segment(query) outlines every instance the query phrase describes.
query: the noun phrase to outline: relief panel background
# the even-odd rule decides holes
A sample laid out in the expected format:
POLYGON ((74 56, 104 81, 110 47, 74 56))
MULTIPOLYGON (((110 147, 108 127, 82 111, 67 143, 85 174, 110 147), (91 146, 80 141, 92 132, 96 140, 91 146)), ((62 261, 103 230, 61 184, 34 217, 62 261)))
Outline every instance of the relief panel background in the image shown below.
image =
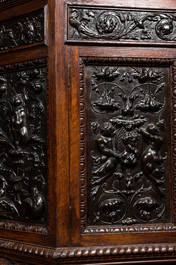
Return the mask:
POLYGON ((86 63, 84 71, 85 82, 86 122, 86 165, 88 184, 87 188, 88 192, 87 197, 87 225, 126 225, 156 223, 167 223, 172 222, 170 201, 171 193, 170 184, 171 180, 170 157, 170 92, 169 67, 164 66, 146 65, 124 65, 107 63, 95 64, 90 64, 86 63))
MULTIPOLYGON (((47 206, 46 202, 47 192, 46 186, 47 176, 47 68, 39 66, 27 69, 13 71, 13 65, 6 68, 12 69, 8 72, 4 72, 6 67, 1 69, 0 78, 0 167, 0 220, 5 219, 19 221, 26 221, 36 223, 46 223, 47 213, 47 206)), ((32 61, 19 64, 15 64, 14 68, 19 66, 36 65, 32 61)), ((45 64, 46 66, 46 60, 43 60, 45 64)))

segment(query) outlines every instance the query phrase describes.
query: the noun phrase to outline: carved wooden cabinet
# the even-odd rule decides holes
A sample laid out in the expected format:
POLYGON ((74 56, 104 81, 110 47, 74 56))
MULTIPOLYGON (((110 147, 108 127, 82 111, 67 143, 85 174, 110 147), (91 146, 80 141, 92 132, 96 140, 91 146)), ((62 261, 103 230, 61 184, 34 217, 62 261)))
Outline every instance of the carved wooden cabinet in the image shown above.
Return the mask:
POLYGON ((176 71, 176 0, 133 0, 49 0, 0 0, 0 191, 0 265, 63 264, 176 264, 176 259, 176 71))

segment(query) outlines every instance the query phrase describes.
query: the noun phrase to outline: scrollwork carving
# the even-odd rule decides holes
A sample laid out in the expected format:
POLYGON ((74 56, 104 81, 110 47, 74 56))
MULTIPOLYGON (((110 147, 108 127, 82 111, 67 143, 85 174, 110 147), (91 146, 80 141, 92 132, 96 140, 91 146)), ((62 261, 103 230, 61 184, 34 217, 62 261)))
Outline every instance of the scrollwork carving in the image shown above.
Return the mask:
POLYGON ((176 17, 176 12, 170 12, 143 11, 135 10, 137 11, 114 9, 105 10, 104 8, 98 9, 93 7, 85 8, 76 7, 76 6, 74 7, 69 7, 69 15, 68 40, 99 40, 106 41, 127 41, 156 42, 160 43, 165 42, 175 42, 175 33, 176 29, 175 25, 176 17))
POLYGON ((22 46, 26 45, 33 44, 44 41, 44 14, 43 10, 41 10, 34 13, 31 13, 24 17, 18 17, 12 20, 12 19, 6 21, 0 22, 0 51, 11 49, 22 46))
MULTIPOLYGON (((47 134, 47 126, 46 122, 47 114, 46 108, 47 100, 47 71, 46 67, 38 67, 31 69, 24 69, 20 71, 12 72, 4 72, 0 77, 0 142, 1 151, 0 156, 0 218, 5 219, 19 221, 29 220, 35 223, 46 223, 46 213, 47 209, 46 202, 46 191, 47 163, 47 144, 46 140, 47 134)), ((44 228, 42 232, 47 233, 44 228)), ((14 227, 18 230, 18 225, 14 227)))
MULTIPOLYGON (((88 196, 89 200, 87 217, 88 225, 105 225, 120 224, 124 226, 133 224, 162 223, 170 222, 171 218, 165 204, 169 203, 170 190, 169 183, 166 179, 166 168, 168 171, 170 158, 170 151, 166 143, 170 141, 168 134, 166 134, 166 128, 170 123, 170 116, 166 114, 166 109, 169 109, 167 86, 169 71, 168 65, 173 62, 152 61, 152 66, 143 64, 144 58, 138 61, 138 66, 133 64, 133 59, 125 58, 123 60, 117 58, 112 61, 104 58, 96 59, 83 58, 86 80, 86 89, 91 92, 86 94, 86 99, 87 105, 85 114, 89 122, 86 126, 86 133, 89 138, 89 145, 85 146, 86 153, 88 164, 86 167, 86 171, 88 178, 88 196), (129 61, 129 65, 124 64, 129 61)), ((82 79, 85 74, 81 74, 82 79)))

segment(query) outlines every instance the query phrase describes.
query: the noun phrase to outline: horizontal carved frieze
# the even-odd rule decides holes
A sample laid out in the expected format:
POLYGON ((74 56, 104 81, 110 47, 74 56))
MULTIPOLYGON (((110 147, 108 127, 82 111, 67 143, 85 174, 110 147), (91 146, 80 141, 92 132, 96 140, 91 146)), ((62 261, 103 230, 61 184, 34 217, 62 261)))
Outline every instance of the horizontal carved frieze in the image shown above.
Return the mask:
POLYGON ((116 8, 104 8, 77 6, 69 6, 68 11, 68 41, 75 41, 80 42, 84 41, 117 42, 123 42, 152 43, 152 45, 158 43, 165 43, 169 42, 174 43, 176 42, 176 12, 164 11, 131 10, 116 8))
POLYGON ((11 49, 27 45, 36 44, 34 43, 44 42, 44 13, 43 9, 32 13, 27 14, 24 16, 16 17, 12 19, 7 20, 0 22, 0 51, 8 50, 11 49))

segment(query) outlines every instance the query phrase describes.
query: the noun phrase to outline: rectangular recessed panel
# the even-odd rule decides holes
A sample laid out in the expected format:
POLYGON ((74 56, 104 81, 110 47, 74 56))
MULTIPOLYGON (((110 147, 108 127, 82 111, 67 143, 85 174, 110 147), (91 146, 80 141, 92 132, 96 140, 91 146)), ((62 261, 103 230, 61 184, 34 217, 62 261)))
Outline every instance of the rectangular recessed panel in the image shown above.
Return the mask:
POLYGON ((0 67, 0 151, 0 220, 26 221, 32 223, 47 224, 47 161, 47 66, 46 68, 47 61, 45 58, 40 60, 22 62, 11 65, 0 67))
POLYGON ((171 199, 171 170, 170 165, 171 157, 170 148, 171 144, 170 121, 171 114, 170 101, 170 67, 167 65, 160 65, 156 63, 149 64, 139 63, 121 62, 113 63, 109 59, 97 61, 86 62, 84 68, 85 107, 86 155, 87 199, 87 219, 86 221, 88 226, 111 225, 132 225, 145 224, 168 223, 172 222, 170 199, 171 199))
POLYGON ((152 45, 158 44, 175 43, 176 39, 175 36, 176 30, 176 26, 175 22, 176 18, 176 13, 172 11, 168 11, 160 10, 156 12, 155 10, 142 10, 136 9, 130 10, 126 9, 114 8, 93 7, 79 6, 68 6, 68 31, 67 38, 69 42, 108 42, 115 43, 113 42, 125 43, 127 42, 131 44, 136 42, 145 43, 152 45))
POLYGON ((0 51, 2 51, 33 44, 44 42, 44 10, 42 9, 31 13, 11 19, 3 21, 0 22, 1 35, 0 36, 0 51))

